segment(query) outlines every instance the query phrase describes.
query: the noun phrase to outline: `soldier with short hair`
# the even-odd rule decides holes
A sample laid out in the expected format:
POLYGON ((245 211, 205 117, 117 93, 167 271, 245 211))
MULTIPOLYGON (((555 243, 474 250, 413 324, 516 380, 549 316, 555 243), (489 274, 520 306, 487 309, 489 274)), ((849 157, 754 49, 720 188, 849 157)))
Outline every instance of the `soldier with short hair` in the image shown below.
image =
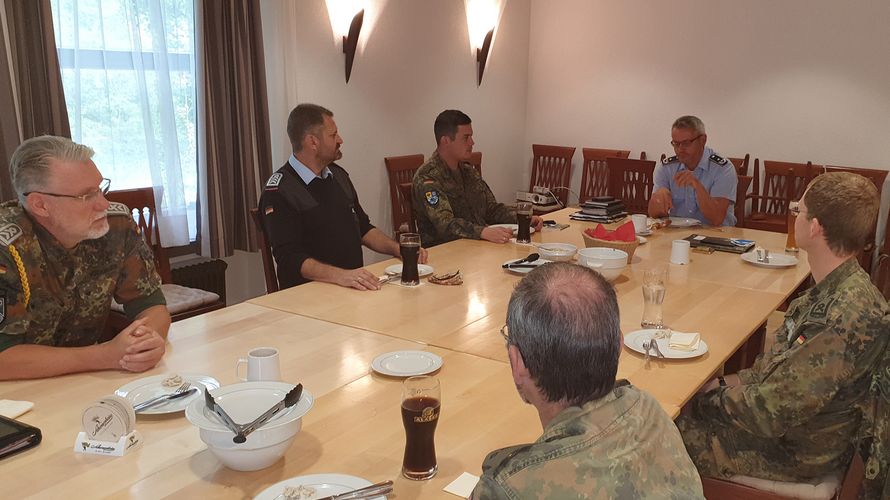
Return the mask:
POLYGON ((857 254, 864 246, 878 214, 879 198, 873 182, 856 174, 841 172, 818 175, 804 192, 794 224, 798 246, 805 250, 815 284, 790 304, 771 350, 759 356, 752 368, 712 380, 688 403, 678 424, 687 448, 703 476, 730 478, 739 475, 782 481, 808 481, 844 471, 849 464, 863 417, 863 407, 870 407, 869 387, 890 342, 890 306, 857 262, 857 254))
MULTIPOLYGON (((413 203, 418 228, 424 245, 431 246, 462 238, 482 239, 496 243, 507 243, 513 236, 511 229, 492 225, 505 223, 514 224, 518 221, 515 212, 496 200, 489 187, 475 168, 469 162, 474 145, 472 124, 469 116, 458 110, 445 110, 437 116, 433 127, 438 148, 416 172, 413 179, 413 203)), ((542 218, 534 216, 531 223, 539 231, 542 226, 542 218)))
POLYGON ((733 209, 735 202, 738 179, 735 168, 731 162, 706 146, 707 136, 703 122, 696 116, 682 116, 673 123, 671 133, 671 143, 676 155, 665 159, 655 168, 652 194, 648 208, 651 217, 675 216, 692 218, 714 226, 733 226, 737 223, 733 209))
POLYGON ((613 286, 599 274, 585 267, 560 262, 541 265, 526 276, 515 289, 510 300, 504 330, 513 379, 520 397, 537 409, 544 431, 534 443, 500 449, 489 454, 482 465, 482 475, 472 495, 472 499, 569 498, 702 499, 703 495, 700 478, 682 443, 678 430, 654 398, 623 380, 615 382, 622 344, 617 299, 613 286))
POLYGON ((19 200, 0 204, 0 379, 38 378, 92 370, 121 369, 138 372, 153 368, 163 356, 170 319, 151 251, 138 230, 127 207, 104 199, 111 182, 103 177, 92 160, 93 150, 63 137, 41 136, 24 141, 11 156, 10 173, 19 200), (107 342, 98 343, 103 334, 112 298, 123 305, 125 313, 132 323, 107 342))

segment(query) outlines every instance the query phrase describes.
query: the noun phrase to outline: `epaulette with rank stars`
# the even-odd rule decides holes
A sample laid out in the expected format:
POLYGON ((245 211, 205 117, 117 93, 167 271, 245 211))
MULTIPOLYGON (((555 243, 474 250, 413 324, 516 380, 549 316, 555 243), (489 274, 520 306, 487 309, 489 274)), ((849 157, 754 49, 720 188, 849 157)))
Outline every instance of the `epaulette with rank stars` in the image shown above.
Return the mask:
POLYGON ((710 161, 722 166, 726 165, 728 160, 727 159, 716 154, 713 154, 709 157, 710 161))
POLYGON ((663 159, 662 158, 662 163, 665 165, 676 162, 678 161, 678 157, 675 155, 676 156, 667 157, 663 159))

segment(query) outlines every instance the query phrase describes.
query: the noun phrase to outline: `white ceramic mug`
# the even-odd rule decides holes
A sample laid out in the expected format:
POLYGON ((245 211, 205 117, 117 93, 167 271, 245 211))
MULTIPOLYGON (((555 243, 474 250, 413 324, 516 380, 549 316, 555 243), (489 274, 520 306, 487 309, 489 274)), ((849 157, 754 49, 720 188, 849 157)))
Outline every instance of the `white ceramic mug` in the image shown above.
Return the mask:
POLYGON ((648 219, 647 215, 643 214, 634 214, 630 216, 633 223, 635 231, 637 234, 645 232, 648 230, 648 219))
POLYGON ((688 240, 673 240, 670 262, 674 264, 684 265, 689 263, 690 243, 688 240))
POLYGON ((270 347, 255 348, 248 352, 248 357, 239 359, 236 364, 236 378, 243 381, 281 381, 279 354, 277 349, 270 347), (247 370, 246 378, 239 375, 241 364, 247 364, 247 370))

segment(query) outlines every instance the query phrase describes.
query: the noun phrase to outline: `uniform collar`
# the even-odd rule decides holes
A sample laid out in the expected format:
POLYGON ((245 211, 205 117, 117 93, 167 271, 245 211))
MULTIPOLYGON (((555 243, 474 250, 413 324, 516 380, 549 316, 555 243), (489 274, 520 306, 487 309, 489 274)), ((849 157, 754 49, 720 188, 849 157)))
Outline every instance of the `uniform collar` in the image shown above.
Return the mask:
MULTIPOLYGON (((430 155, 430 161, 436 163, 438 167, 445 172, 450 176, 453 177, 453 173, 449 166, 445 162, 439 155, 437 149, 430 155)), ((462 174, 464 170, 473 167, 467 162, 458 162, 458 169, 462 174)))
POLYGON ((817 299, 822 296, 832 293, 847 279, 857 271, 859 267, 858 260, 854 257, 850 257, 840 265, 829 273, 822 281, 811 288, 802 293, 800 297, 806 297, 810 299, 817 299))
POLYGON ((333 174, 327 166, 322 170, 321 175, 316 175, 314 172, 301 162, 292 154, 288 160, 289 164, 303 181, 307 185, 316 178, 320 178, 324 179, 333 174))
POLYGON ((701 158, 695 170, 701 169, 702 171, 706 171, 710 169, 710 158, 713 152, 709 147, 705 147, 701 158))
MULTIPOLYGON (((602 398, 584 403, 582 406, 570 406, 558 414, 549 422, 542 435, 536 442, 546 442, 565 437, 572 434, 576 434, 577 429, 573 428, 572 423, 586 415, 597 413, 602 408, 612 405, 617 405, 621 407, 629 407, 635 402, 636 398, 630 396, 629 392, 630 385, 628 380, 617 380, 614 388, 602 398)), ((621 415, 624 411, 616 411, 615 416, 621 415)), ((614 418, 601 424, 608 425, 614 418)))

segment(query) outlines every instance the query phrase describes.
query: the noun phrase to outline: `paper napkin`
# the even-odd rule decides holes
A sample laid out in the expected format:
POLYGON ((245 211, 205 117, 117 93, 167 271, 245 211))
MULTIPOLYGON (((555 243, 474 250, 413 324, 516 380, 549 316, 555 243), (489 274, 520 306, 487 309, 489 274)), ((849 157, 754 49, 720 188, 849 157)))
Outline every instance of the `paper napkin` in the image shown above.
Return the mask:
POLYGON ((8 418, 15 418, 27 412, 34 406, 34 402, 0 399, 0 414, 8 418))
POLYGON ((669 343, 669 348, 674 350, 688 352, 694 351, 699 348, 700 340, 700 333, 687 333, 672 331, 669 343))
POLYGON ((469 473, 465 472, 445 487, 444 491, 463 498, 468 498, 472 492, 479 480, 479 477, 469 473))

